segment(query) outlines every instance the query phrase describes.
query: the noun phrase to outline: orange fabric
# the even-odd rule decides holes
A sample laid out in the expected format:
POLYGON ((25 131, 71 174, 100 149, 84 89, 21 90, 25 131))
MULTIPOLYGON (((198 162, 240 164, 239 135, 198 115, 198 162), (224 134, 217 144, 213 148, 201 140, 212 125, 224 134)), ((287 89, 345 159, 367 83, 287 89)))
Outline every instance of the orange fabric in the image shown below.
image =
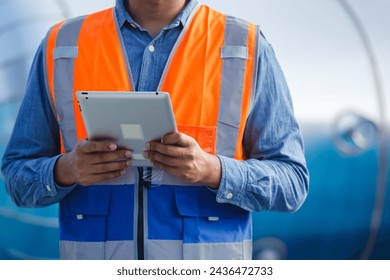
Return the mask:
POLYGON ((220 49, 214 46, 223 46, 225 16, 214 11, 203 5, 194 17, 191 24, 182 39, 171 62, 160 90, 169 92, 179 132, 184 133, 196 139, 198 143, 205 151, 215 154, 216 136, 216 126, 218 118, 219 108, 219 95, 221 86, 222 60, 220 57, 220 49), (215 142, 205 141, 206 134, 210 136, 215 142), (213 31, 208 33, 207 27, 213 31), (221 34, 221 36, 215 36, 215 34, 221 34))
POLYGON ((131 87, 128 74, 126 67, 126 61, 123 54, 117 32, 114 19, 113 9, 109 9, 91 15, 86 18, 81 29, 79 36, 79 50, 78 57, 75 61, 74 86, 74 106, 77 136, 79 141, 87 137, 85 128, 75 95, 77 91, 87 90, 92 91, 130 91, 131 87))
POLYGON ((208 153, 213 154, 217 153, 216 152, 216 140, 217 132, 216 134, 217 129, 216 126, 196 126, 182 125, 178 125, 178 128, 177 126, 178 131, 183 133, 197 140, 197 142, 202 149, 208 153))
POLYGON ((194 17, 189 28, 183 37, 181 42, 176 51, 162 85, 160 90, 170 92, 173 109, 175 114, 176 122, 181 125, 202 126, 216 126, 218 117, 219 99, 219 94, 221 86, 222 60, 220 57, 220 48, 215 46, 223 46, 225 16, 214 11, 203 5, 194 17), (208 32, 207 27, 211 28, 212 32, 208 32), (220 33, 220 37, 215 35, 220 33))

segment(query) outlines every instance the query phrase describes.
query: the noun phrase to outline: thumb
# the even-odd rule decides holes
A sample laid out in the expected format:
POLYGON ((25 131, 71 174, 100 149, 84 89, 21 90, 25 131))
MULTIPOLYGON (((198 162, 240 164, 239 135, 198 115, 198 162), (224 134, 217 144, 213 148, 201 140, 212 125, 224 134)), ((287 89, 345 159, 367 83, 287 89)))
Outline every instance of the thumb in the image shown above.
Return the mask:
POLYGON ((196 141, 195 140, 189 136, 183 133, 171 133, 173 134, 168 134, 164 136, 161 140, 161 144, 162 143, 166 145, 174 145, 184 147, 190 146, 192 142, 196 141))

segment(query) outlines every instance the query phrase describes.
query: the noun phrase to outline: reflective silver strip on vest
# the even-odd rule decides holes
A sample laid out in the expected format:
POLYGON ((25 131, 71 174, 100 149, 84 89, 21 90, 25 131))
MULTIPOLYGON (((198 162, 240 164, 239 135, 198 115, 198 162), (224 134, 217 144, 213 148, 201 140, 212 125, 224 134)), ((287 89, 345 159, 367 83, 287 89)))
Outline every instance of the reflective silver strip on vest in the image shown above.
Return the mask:
MULTIPOLYGON (((252 241, 246 239, 244 242, 230 243, 193 243, 185 244, 180 240, 148 240, 147 260, 179 260, 183 259, 190 260, 229 260, 252 259, 252 241)), ((135 259, 134 252, 135 241, 120 241, 92 242, 60 241, 60 259, 75 260, 77 259, 84 260, 117 259, 115 260, 135 259)))
POLYGON ((63 58, 73 58, 71 59, 77 58, 78 54, 78 47, 74 46, 65 46, 63 47, 56 47, 54 50, 53 55, 53 59, 55 60, 63 58))
POLYGON ((130 240, 131 241, 118 241, 96 242, 88 242, 66 241, 60 241, 60 258, 64 260, 102 260, 106 259, 111 260, 122 260, 135 259, 134 250, 134 242, 130 240))
POLYGON ((238 58, 247 59, 248 57, 248 47, 240 46, 225 46, 221 48, 221 58, 238 58))
POLYGON ((256 35, 255 41, 254 54, 254 65, 252 83, 251 96, 250 109, 250 111, 255 101, 256 95, 257 84, 258 78, 258 69, 259 59, 258 59, 260 43, 260 36, 259 36, 261 32, 259 26, 256 25, 256 31, 255 35, 256 35))
POLYGON ((220 95, 219 114, 217 128, 216 150, 217 154, 231 157, 235 156, 238 133, 240 125, 242 104, 243 88, 245 78, 246 60, 248 56, 248 50, 247 46, 248 40, 248 23, 239 19, 227 15, 226 22, 224 45, 221 50, 221 58, 223 58, 222 73, 222 77, 220 95))
POLYGON ((248 260, 252 259, 252 240, 245 240, 244 242, 230 243, 192 243, 183 245, 183 260, 201 260, 203 259, 208 260, 248 260))
POLYGON ((242 242, 214 243, 184 243, 180 240, 148 240, 149 246, 148 259, 153 260, 172 260, 176 259, 193 260, 241 260, 252 259, 252 240, 246 240, 242 242))
POLYGON ((148 248, 147 253, 146 255, 148 260, 182 260, 183 258, 183 241, 181 240, 148 240, 148 248))
POLYGON ((59 29, 56 41, 56 46, 53 53, 54 65, 54 90, 56 107, 59 118, 59 125, 62 132, 62 138, 64 147, 67 152, 71 151, 77 142, 77 135, 75 126, 73 98, 74 84, 74 61, 78 54, 78 48, 77 46, 80 29, 85 18, 85 16, 66 21, 59 29))

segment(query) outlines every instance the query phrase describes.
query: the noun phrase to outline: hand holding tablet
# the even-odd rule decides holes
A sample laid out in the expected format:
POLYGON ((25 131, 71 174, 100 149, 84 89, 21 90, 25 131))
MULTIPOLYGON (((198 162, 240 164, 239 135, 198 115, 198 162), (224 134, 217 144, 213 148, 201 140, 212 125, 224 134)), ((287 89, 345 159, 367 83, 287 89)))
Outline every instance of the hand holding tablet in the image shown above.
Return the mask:
POLYGON ((132 151, 133 166, 152 166, 149 160, 144 158, 143 154, 145 149, 145 144, 152 141, 158 141, 166 134, 177 132, 176 125, 169 94, 165 92, 108 92, 86 91, 81 91, 76 94, 87 133, 90 140, 112 141, 121 149, 127 149, 132 151))

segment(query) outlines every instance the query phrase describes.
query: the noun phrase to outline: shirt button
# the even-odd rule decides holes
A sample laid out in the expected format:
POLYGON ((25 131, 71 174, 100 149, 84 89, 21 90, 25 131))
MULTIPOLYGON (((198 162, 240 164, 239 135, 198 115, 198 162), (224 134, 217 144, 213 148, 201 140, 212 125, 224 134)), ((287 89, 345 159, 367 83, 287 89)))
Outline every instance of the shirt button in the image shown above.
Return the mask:
POLYGON ((150 52, 154 52, 155 51, 155 47, 152 45, 151 44, 148 48, 148 49, 150 52))
POLYGON ((51 191, 51 189, 50 185, 47 184, 46 187, 47 190, 50 191, 51 191))
POLYGON ((134 28, 136 28, 136 25, 134 23, 130 23, 130 25, 134 28))
POLYGON ((233 197, 233 193, 230 192, 226 194, 225 197, 227 199, 232 199, 233 197))

